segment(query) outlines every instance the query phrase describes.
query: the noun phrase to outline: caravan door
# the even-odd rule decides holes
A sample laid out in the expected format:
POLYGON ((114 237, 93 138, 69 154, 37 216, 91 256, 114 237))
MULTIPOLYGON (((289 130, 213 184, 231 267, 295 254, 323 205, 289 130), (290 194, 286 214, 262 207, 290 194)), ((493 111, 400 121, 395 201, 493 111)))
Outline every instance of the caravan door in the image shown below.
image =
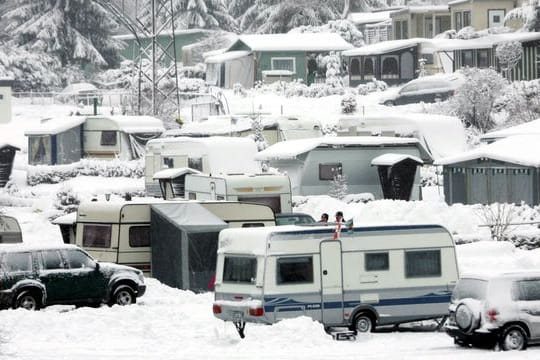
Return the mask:
POLYGON ((343 292, 342 269, 341 243, 338 239, 320 242, 321 270, 321 295, 322 321, 324 325, 339 324, 343 322, 343 292))

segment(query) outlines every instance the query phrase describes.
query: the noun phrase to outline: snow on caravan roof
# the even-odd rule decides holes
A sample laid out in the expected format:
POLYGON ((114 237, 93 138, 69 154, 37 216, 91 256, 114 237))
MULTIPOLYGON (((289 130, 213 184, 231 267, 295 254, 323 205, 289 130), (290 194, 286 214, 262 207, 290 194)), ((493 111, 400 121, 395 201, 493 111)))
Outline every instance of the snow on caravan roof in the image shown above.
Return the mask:
POLYGON ((165 130, 163 123, 160 119, 150 116, 111 115, 113 116, 110 116, 97 115, 95 116, 86 117, 86 120, 99 119, 107 119, 113 122, 117 125, 118 129, 124 132, 129 133, 163 133, 165 130))
POLYGON ((387 11, 367 12, 357 12, 349 13, 347 19, 356 25, 360 25, 367 24, 382 22, 390 19, 390 13, 397 11, 395 10, 391 11, 387 11))
POLYGON ((462 39, 437 39, 431 42, 432 45, 435 50, 444 51, 491 48, 497 45, 505 42, 514 41, 525 42, 539 40, 540 38, 540 32, 511 32, 513 33, 494 34, 466 40, 462 39))
POLYGON ((506 162, 517 164, 525 166, 540 167, 540 158, 538 155, 540 152, 540 134, 533 134, 531 135, 517 135, 502 139, 490 144, 481 146, 472 150, 453 156, 441 159, 436 161, 434 165, 448 165, 482 158, 486 158, 506 162))
POLYGON ((219 53, 214 55, 206 56, 204 60, 205 63, 222 63, 227 61, 236 59, 247 56, 247 55, 251 54, 251 51, 228 51, 230 52, 225 52, 219 53))
POLYGON ((483 141, 488 141, 495 140, 508 137, 514 135, 525 135, 536 134, 540 135, 540 119, 536 119, 536 120, 503 129, 486 133, 479 138, 483 141))
POLYGON ((431 160, 429 155, 420 143, 418 139, 412 137, 408 138, 377 136, 362 136, 340 137, 329 137, 324 137, 305 139, 293 140, 277 143, 260 152, 255 155, 255 159, 261 161, 283 159, 293 159, 299 155, 310 151, 318 147, 351 146, 369 146, 388 145, 411 144, 417 144, 424 152, 423 156, 427 156, 427 160, 431 160))
POLYGON ((66 117, 49 118, 43 119, 37 124, 33 127, 28 128, 24 133, 26 136, 33 135, 54 135, 65 131, 78 126, 84 123, 87 117, 81 116, 64 116, 66 117))
POLYGON ((405 39, 384 41, 377 43, 345 51, 342 54, 345 56, 354 56, 375 55, 382 54, 403 49, 411 47, 423 43, 428 43, 431 41, 429 39, 415 38, 410 39, 405 39))
POLYGON ((423 161, 419 158, 413 155, 401 154, 388 153, 376 157, 371 161, 371 165, 384 166, 392 166, 406 159, 410 159, 420 164, 423 164, 423 161))
POLYGON ((287 33, 285 34, 262 34, 240 35, 237 42, 233 43, 229 49, 230 49, 239 41, 243 42, 250 50, 255 51, 339 51, 353 48, 353 45, 345 41, 340 35, 333 33, 287 33))

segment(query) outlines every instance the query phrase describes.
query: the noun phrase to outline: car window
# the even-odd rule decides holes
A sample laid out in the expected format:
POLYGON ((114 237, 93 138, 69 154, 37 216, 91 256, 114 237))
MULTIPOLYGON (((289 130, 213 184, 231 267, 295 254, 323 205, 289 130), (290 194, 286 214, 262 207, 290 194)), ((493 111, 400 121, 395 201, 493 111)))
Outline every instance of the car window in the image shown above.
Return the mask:
POLYGON ((471 298, 481 300, 486 298, 487 281, 482 280, 478 279, 460 279, 454 289, 452 296, 452 300, 460 300, 466 298, 471 298))
POLYGON ((417 84, 408 84, 410 85, 405 85, 399 92, 401 93, 399 94, 410 93, 408 92, 418 91, 419 89, 419 85, 417 84))
POLYGON ((528 280, 517 281, 514 285, 514 296, 515 300, 524 301, 540 301, 540 279, 526 279, 528 280))
POLYGON ((46 270, 62 269, 64 268, 64 264, 61 257, 59 252, 54 250, 50 250, 52 251, 46 251, 42 252, 42 258, 43 268, 46 270))
POLYGON ((95 262, 86 254, 80 251, 76 250, 68 250, 66 253, 69 266, 72 269, 91 268, 95 268, 95 262))
POLYGON ((8 253, 5 258, 5 264, 6 271, 11 272, 20 272, 31 271, 32 267, 32 258, 30 252, 23 252, 21 253, 8 253))

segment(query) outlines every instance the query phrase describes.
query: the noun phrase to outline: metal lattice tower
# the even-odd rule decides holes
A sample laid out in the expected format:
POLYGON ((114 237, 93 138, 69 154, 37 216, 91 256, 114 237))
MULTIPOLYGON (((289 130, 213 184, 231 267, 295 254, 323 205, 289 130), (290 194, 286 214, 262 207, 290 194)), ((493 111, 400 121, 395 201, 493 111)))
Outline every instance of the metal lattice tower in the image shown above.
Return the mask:
POLYGON ((174 9, 172 0, 95 0, 102 6, 111 12, 121 24, 127 28, 134 36, 139 48, 135 63, 139 74, 138 89, 138 114, 150 114, 155 115, 167 113, 174 113, 179 114, 180 108, 180 97, 178 84, 175 36, 174 9))

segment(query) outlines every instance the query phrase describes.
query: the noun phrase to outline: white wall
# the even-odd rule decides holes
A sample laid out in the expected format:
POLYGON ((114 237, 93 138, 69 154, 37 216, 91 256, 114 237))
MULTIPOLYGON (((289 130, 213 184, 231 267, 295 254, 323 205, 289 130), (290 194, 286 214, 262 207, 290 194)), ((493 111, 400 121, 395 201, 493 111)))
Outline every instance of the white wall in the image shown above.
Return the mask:
POLYGON ((0 80, 0 123, 9 123, 12 117, 11 102, 11 80, 0 80))

